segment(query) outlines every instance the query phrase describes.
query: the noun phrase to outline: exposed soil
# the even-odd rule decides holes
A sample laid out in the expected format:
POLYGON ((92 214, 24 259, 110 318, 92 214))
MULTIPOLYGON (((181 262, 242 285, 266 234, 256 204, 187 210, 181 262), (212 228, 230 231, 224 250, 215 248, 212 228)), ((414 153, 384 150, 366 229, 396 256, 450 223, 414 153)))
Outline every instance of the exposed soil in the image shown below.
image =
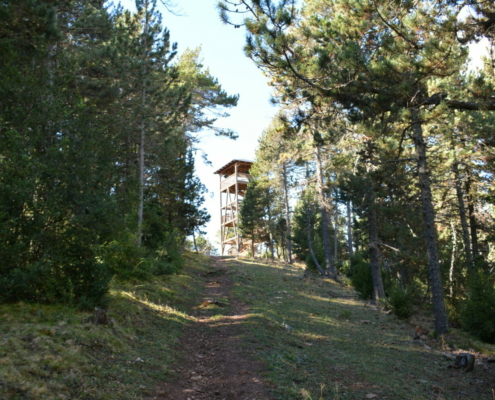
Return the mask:
POLYGON ((211 271, 201 276, 205 283, 203 301, 195 307, 196 322, 185 330, 181 340, 180 348, 182 358, 174 369, 176 377, 158 389, 156 399, 179 400, 234 400, 267 400, 271 398, 267 387, 259 375, 264 366, 253 359, 243 345, 243 331, 242 322, 247 316, 249 308, 231 296, 230 292, 233 282, 228 273, 228 264, 231 260, 213 257, 214 264, 211 271), (220 313, 217 308, 222 308, 220 313))

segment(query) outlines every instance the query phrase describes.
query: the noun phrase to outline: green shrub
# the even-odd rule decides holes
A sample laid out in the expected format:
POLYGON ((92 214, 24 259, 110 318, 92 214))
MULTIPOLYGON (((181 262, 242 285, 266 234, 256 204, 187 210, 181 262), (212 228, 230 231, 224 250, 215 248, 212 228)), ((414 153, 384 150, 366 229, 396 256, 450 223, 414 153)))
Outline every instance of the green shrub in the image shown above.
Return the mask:
POLYGON ((396 284, 389 291, 389 295, 386 301, 387 304, 392 310, 397 317, 403 319, 408 319, 412 314, 412 290, 408 288, 407 290, 400 289, 396 284))
POLYGON ((111 275, 105 266, 94 258, 80 259, 69 257, 61 257, 54 259, 41 261, 31 266, 14 268, 7 274, 0 275, 0 302, 6 302, 23 300, 28 302, 49 303, 63 303, 80 306, 89 307, 99 305, 102 297, 108 291, 111 275))
POLYGON ((163 249, 156 251, 156 256, 154 260, 153 269, 153 274, 158 275, 168 275, 173 274, 179 272, 183 268, 184 264, 182 256, 177 241, 177 237, 172 231, 168 236, 163 249))
POLYGON ((113 274, 120 279, 126 280, 135 279, 145 280, 151 277, 153 270, 153 261, 146 258, 147 250, 143 247, 138 247, 132 237, 131 236, 111 242, 106 248, 103 257, 104 263, 113 274))
POLYGON ((361 298, 366 300, 371 298, 373 290, 372 274, 370 265, 367 261, 363 259, 362 255, 358 253, 351 259, 351 263, 350 267, 348 271, 348 276, 351 280, 351 284, 358 293, 361 298))
POLYGON ((462 305, 460 318, 463 328, 470 332, 484 341, 491 343, 495 343, 495 289, 493 283, 486 274, 480 272, 470 280, 467 298, 462 305))

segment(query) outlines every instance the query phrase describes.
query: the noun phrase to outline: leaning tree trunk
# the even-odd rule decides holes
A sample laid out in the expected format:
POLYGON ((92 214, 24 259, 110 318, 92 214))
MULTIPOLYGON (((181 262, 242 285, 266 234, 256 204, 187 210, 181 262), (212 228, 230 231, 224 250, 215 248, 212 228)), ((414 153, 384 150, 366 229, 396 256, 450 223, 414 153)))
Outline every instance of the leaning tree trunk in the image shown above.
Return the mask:
POLYGON ((411 120, 413 132, 413 138, 416 152, 419 183, 421 194, 421 200, 423 220, 430 277, 430 283, 432 295, 432 299, 435 321, 435 328, 437 336, 448 332, 448 321, 445 307, 443 290, 441 278, 437 244, 437 237, 435 225, 435 213, 433 205, 431 189, 426 153, 426 144, 423 136, 422 123, 417 107, 411 110, 411 120))
POLYGON ((196 254, 197 253, 199 253, 196 240, 195 235, 194 229, 192 233, 193 239, 193 241, 196 254))
POLYGON ((381 271, 378 245, 379 241, 378 234, 378 226, 375 205, 375 195, 370 181, 368 189, 368 198, 369 202, 368 209, 368 220, 369 242, 370 265, 372 273, 373 290, 372 295, 372 301, 376 303, 380 298, 385 298, 385 294, 381 271))
POLYGON ((316 163, 316 168, 318 184, 317 183, 321 217, 322 233, 324 250, 326 262, 326 270, 328 275, 333 279, 337 279, 337 272, 335 266, 332 261, 331 249, 331 245, 329 236, 327 202, 324 193, 324 187, 322 165, 321 157, 320 146, 316 145, 315 147, 316 163))
POLYGON ((286 220, 286 238, 287 242, 288 262, 290 264, 292 264, 292 253, 291 230, 291 224, 289 204, 288 195, 287 171, 286 167, 286 163, 284 161, 283 166, 283 181, 284 197, 286 220))
POLYGON ((466 258, 467 261, 468 275, 471 276, 474 268, 473 257, 471 247, 471 243, 469 235, 469 231, 466 214, 466 210, 465 206, 463 193, 459 173, 458 164, 456 161, 453 165, 454 178, 455 180, 456 193, 458 200, 459 210, 459 214, 461 222, 463 240, 466 258))

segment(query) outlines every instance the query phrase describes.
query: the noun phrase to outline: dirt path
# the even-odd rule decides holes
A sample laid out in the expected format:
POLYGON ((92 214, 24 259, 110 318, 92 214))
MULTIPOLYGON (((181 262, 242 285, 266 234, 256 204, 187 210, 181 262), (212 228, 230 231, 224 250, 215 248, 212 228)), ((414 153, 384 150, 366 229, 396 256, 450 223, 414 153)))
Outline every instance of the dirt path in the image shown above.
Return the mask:
POLYGON ((200 277, 205 281, 205 287, 203 295, 204 303, 195 310, 196 322, 185 331, 181 341, 180 348, 183 358, 175 368, 177 378, 166 384, 158 390, 156 399, 179 400, 209 400, 213 399, 224 400, 270 400, 268 390, 261 380, 259 373, 264 367, 250 358, 242 346, 243 327, 242 323, 247 317, 248 307, 235 299, 229 292, 234 283, 228 274, 228 263, 234 261, 213 257, 214 263, 212 271, 200 277), (216 307, 222 308, 219 313, 214 313, 216 307))

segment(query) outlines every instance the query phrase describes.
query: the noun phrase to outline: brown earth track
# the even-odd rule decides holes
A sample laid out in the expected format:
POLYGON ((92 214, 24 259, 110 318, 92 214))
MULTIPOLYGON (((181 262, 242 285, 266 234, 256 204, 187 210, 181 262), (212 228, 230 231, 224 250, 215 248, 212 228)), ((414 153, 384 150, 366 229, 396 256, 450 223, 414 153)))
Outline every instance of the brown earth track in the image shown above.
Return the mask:
POLYGON ((182 358, 174 369, 176 377, 159 388, 155 399, 168 400, 271 400, 267 385, 263 383, 260 374, 264 367, 261 363, 255 361, 242 344, 244 335, 243 322, 248 317, 249 307, 237 300, 229 292, 234 283, 228 273, 228 263, 234 260, 212 257, 214 263, 212 271, 200 277, 204 280, 203 305, 198 304, 195 311, 196 320, 183 334, 179 348, 182 358), (214 306, 226 307, 221 316, 212 317, 209 308, 214 306), (208 305, 208 300, 213 305, 208 305))

